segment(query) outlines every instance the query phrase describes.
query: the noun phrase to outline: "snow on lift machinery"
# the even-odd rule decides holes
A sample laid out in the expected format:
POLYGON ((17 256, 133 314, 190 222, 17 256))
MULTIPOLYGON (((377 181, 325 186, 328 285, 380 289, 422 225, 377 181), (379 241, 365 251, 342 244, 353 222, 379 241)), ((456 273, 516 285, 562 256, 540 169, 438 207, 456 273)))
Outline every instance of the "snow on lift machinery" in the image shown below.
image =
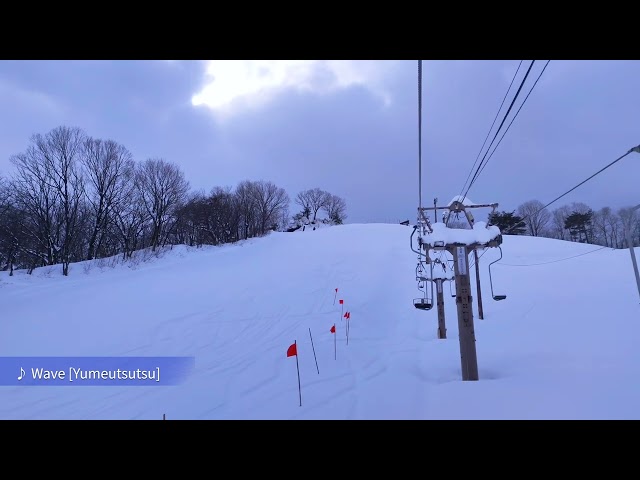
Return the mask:
POLYGON ((491 270, 491 265, 501 260, 502 258, 502 250, 500 246, 498 246, 498 248, 500 252, 500 257, 496 260, 490 263, 488 269, 489 267, 489 276, 492 296, 494 300, 498 301, 506 299, 506 295, 495 295, 493 289, 492 277, 491 270))

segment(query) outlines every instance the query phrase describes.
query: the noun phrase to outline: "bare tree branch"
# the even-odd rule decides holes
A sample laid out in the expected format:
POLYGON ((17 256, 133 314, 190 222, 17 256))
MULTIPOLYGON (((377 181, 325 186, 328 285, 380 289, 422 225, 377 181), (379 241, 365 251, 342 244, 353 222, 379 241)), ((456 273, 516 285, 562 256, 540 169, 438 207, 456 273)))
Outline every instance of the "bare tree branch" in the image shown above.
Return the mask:
POLYGON ((173 222, 178 208, 184 201, 190 185, 185 178, 183 173, 177 166, 162 159, 148 159, 138 169, 136 177, 136 185, 141 196, 142 203, 152 223, 151 244, 153 252, 159 246, 165 235, 167 226, 173 222))
POLYGON ((541 236, 544 232, 551 217, 551 216, 547 210, 543 208, 544 204, 537 200, 530 200, 520 205, 517 210, 519 216, 523 217, 527 229, 527 233, 532 236, 541 236))
POLYGON ((87 179, 86 197, 91 207, 92 219, 92 225, 88 241, 87 259, 93 259, 96 255, 96 249, 102 238, 107 232, 107 228, 110 222, 114 221, 113 211, 117 204, 125 200, 125 194, 129 191, 135 165, 130 152, 123 146, 111 140, 104 141, 99 139, 89 138, 85 140, 82 161, 87 179))

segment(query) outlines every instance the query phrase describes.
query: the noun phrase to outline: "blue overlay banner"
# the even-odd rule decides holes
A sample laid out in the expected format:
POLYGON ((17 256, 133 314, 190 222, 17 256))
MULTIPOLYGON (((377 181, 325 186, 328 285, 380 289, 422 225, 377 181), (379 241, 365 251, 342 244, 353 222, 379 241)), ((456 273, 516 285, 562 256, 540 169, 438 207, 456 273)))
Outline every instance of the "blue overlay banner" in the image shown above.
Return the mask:
POLYGON ((0 386, 163 386, 182 384, 195 367, 195 357, 0 357, 0 386))

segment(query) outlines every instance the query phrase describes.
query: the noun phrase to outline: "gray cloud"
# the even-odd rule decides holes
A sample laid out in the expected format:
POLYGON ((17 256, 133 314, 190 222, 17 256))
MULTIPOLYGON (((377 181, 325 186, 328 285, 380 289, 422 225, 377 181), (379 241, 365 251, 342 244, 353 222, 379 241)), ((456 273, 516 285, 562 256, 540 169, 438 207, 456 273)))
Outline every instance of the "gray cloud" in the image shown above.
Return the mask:
MULTIPOLYGON (((371 89, 359 84, 324 95, 284 88, 264 108, 248 111, 221 122, 205 108, 191 106, 191 97, 204 88, 205 62, 4 62, 0 62, 0 121, 5 127, 0 134, 0 173, 10 173, 9 156, 25 149, 30 136, 64 124, 80 126, 93 136, 115 139, 128 147, 139 161, 149 157, 162 157, 181 165, 193 187, 207 190, 216 185, 233 185, 244 179, 268 179, 287 189, 292 197, 300 190, 317 186, 346 198, 350 222, 415 219, 418 196, 418 144, 417 61, 385 63, 376 84, 388 92, 392 100, 388 106, 371 89)), ((548 202, 640 142, 640 131, 636 106, 640 104, 640 61, 558 61, 553 60, 505 138, 469 193, 474 202, 498 202, 509 211, 528 199, 548 202)), ((435 196, 446 203, 461 190, 519 60, 505 61, 423 61, 423 200, 430 205, 435 196)), ((553 206, 580 200, 595 208, 638 204, 636 183, 640 173, 640 156, 626 158, 553 206)), ((523 99, 545 61, 538 61, 522 94, 523 99)), ((331 74, 323 70, 312 81, 321 82, 331 74)))

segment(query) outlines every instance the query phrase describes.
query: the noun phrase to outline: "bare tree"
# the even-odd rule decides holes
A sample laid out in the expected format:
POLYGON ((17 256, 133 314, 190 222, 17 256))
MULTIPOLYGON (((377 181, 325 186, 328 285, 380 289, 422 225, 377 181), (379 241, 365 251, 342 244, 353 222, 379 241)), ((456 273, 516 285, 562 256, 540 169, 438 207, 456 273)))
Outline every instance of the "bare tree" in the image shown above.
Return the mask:
POLYGON ((24 212, 17 208, 12 200, 10 192, 10 183, 0 180, 0 270, 9 270, 9 275, 13 276, 14 265, 25 266, 29 264, 29 260, 33 260, 28 252, 29 252, 28 240, 24 233, 22 226, 25 217, 24 212))
POLYGON ((609 223, 612 213, 610 207, 603 207, 603 208, 595 212, 593 216, 594 238, 596 243, 609 247, 609 246, 613 246, 609 227, 609 223))
POLYGON ((4 178, 0 176, 0 270, 5 270, 10 269, 10 275, 13 275, 13 265, 15 254, 14 228, 11 220, 12 214, 14 209, 10 203, 9 184, 4 178))
POLYGON ((16 169, 13 180, 13 197, 14 205, 25 214, 21 226, 32 247, 30 251, 32 268, 39 265, 52 265, 58 262, 59 244, 61 227, 58 223, 59 217, 58 212, 60 203, 57 191, 50 180, 51 174, 48 165, 37 148, 30 144, 25 153, 21 153, 10 157, 16 169))
POLYGON ((634 210, 630 207, 626 207, 618 209, 618 215, 623 229, 619 236, 624 237, 624 245, 627 246, 626 232, 631 230, 632 242, 634 247, 638 242, 638 238, 636 238, 636 233, 638 230, 638 224, 640 221, 640 217, 638 210, 634 210))
POLYGON ((58 127, 44 136, 38 134, 34 136, 33 142, 38 153, 43 160, 49 175, 48 180, 57 194, 60 205, 59 211, 63 228, 60 249, 63 268, 63 275, 68 275, 73 251, 80 239, 78 234, 80 225, 81 201, 84 195, 84 181, 79 166, 85 135, 81 129, 73 127, 58 127))
POLYGON ((283 211, 287 211, 290 200, 288 195, 285 190, 270 182, 263 181, 253 182, 251 193, 253 197, 258 228, 258 232, 261 236, 274 227, 280 227, 279 223, 283 211))
POLYGON ((326 203, 323 207, 331 221, 336 224, 342 224, 346 218, 346 204, 345 200, 338 196, 331 194, 327 195, 326 203))
POLYGON ((135 188, 133 181, 123 197, 123 201, 115 203, 112 211, 116 233, 124 259, 131 258, 132 254, 139 246, 141 237, 145 227, 145 223, 148 219, 143 200, 138 188, 135 188))
POLYGON ((152 224, 151 241, 152 251, 156 250, 163 240, 175 218, 176 210, 184 200, 189 188, 189 184, 181 171, 177 166, 162 159, 148 159, 138 169, 136 177, 136 185, 141 196, 142 202, 152 224))
POLYGON ((3 212, 2 207, 7 205, 9 197, 10 197, 9 192, 9 184, 7 180, 0 174, 0 216, 3 212))
POLYGON ((551 216, 545 208, 543 203, 537 200, 530 200, 520 205, 517 210, 518 214, 522 217, 526 225, 527 233, 532 236, 541 236, 546 228, 551 216))
POLYGON ((227 187, 217 187, 212 190, 210 197, 210 201, 215 207, 216 214, 215 218, 219 233, 219 238, 222 243, 234 242, 239 240, 238 232, 240 223, 240 216, 238 208, 237 199, 231 188, 227 187))
POLYGON ((28 268, 30 273, 36 267, 47 263, 45 249, 41 240, 42 236, 37 235, 38 229, 34 219, 19 201, 20 192, 12 182, 5 182, 0 188, 0 270, 9 270, 12 276, 14 265, 20 268, 28 268))
POLYGON ((256 212, 257 208, 255 202, 256 195, 253 194, 254 182, 246 180, 239 183, 235 191, 236 203, 239 215, 239 226, 241 230, 239 237, 246 239, 255 235, 257 230, 256 219, 256 212))
POLYGON ((311 221, 316 221, 317 213, 322 209, 326 207, 331 195, 317 187, 312 189, 306 190, 298 193, 295 199, 295 203, 299 205, 304 209, 309 211, 313 216, 311 221))
POLYGON ((124 195, 129 192, 135 165, 130 152, 123 146, 111 140, 104 141, 99 139, 89 138, 85 140, 82 160, 88 181, 87 188, 87 199, 91 208, 92 218, 92 226, 89 232, 87 258, 89 260, 93 259, 107 230, 109 223, 113 221, 113 211, 116 205, 125 200, 124 195))
POLYGON ((190 193, 184 204, 180 207, 178 215, 178 223, 176 233, 176 242, 191 246, 199 246, 204 243, 203 232, 205 228, 206 210, 206 205, 207 199, 204 192, 199 191, 190 193))
POLYGON ((551 231, 554 238, 562 240, 567 240, 567 232, 565 228, 565 223, 566 219, 571 213, 571 208, 567 205, 556 208, 552 213, 552 227, 551 231))
POLYGON ((238 241, 240 215, 237 207, 235 195, 230 188, 215 187, 209 195, 199 192, 194 192, 180 210, 179 223, 176 234, 176 242, 199 246, 205 244, 216 245, 238 241))
POLYGON ((203 241, 216 245, 237 241, 239 237, 240 216, 235 195, 229 187, 216 187, 211 191, 209 196, 201 200, 202 208, 201 220, 199 224, 199 229, 208 236, 203 241))
POLYGON ((618 214, 613 213, 608 216, 607 220, 609 233, 611 241, 611 246, 615 248, 622 248, 622 240, 624 236, 624 232, 622 230, 622 222, 618 214))
POLYGON ((0 176, 0 220, 7 213, 10 207, 10 197, 11 199, 10 190, 10 185, 8 181, 4 177, 0 176))
POLYGON ((594 211, 592 216, 593 234, 592 241, 596 244, 607 246, 608 235, 607 234, 606 223, 603 222, 602 217, 602 213, 599 209, 599 211, 594 211))

